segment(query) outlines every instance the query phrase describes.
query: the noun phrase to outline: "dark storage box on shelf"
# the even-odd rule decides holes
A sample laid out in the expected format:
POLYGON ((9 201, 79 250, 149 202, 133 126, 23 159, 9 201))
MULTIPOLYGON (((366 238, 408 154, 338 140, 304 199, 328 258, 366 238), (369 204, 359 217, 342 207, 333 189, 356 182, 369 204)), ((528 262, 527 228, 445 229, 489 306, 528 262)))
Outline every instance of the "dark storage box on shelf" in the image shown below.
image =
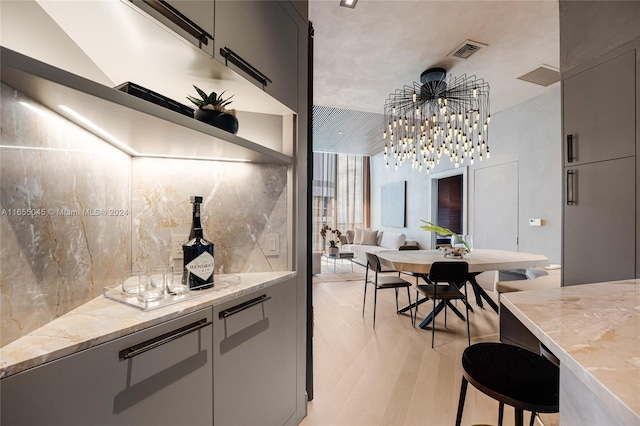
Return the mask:
POLYGON ((179 103, 156 92, 150 90, 131 82, 127 82, 115 87, 117 89, 137 97, 187 116, 193 118, 194 116, 194 109, 179 103))

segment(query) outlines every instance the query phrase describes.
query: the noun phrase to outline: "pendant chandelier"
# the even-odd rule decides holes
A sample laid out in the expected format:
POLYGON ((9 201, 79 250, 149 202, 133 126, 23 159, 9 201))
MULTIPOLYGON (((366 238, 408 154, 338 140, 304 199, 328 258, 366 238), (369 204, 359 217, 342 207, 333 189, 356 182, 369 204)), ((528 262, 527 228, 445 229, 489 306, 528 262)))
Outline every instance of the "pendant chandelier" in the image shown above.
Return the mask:
POLYGON ((406 162, 410 162, 413 168, 421 171, 426 168, 427 173, 435 168, 444 154, 458 167, 466 162, 472 165, 475 159, 482 161, 483 157, 489 158, 488 129, 490 120, 489 101, 489 83, 474 76, 448 77, 445 68, 431 68, 423 72, 420 77, 421 83, 414 82, 412 86, 406 86, 391 93, 384 106, 385 128, 382 136, 385 141, 384 156, 387 168, 391 162, 396 168, 406 162))

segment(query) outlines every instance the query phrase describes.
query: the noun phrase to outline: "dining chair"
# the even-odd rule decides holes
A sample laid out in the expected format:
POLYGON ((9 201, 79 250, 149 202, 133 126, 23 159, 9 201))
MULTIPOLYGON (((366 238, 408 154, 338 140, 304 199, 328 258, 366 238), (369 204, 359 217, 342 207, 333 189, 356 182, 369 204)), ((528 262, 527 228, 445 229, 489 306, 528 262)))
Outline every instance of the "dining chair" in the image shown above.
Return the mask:
POLYGON ((385 289, 395 289, 396 311, 399 312, 398 297, 398 290, 401 288, 407 288, 407 293, 411 320, 414 324, 413 313, 411 306, 410 291, 411 283, 398 276, 379 276, 382 271, 378 256, 372 253, 366 252, 367 263, 367 267, 365 275, 365 281, 363 307, 363 318, 365 311, 366 297, 367 287, 369 283, 373 284, 375 288, 374 299, 373 328, 375 329, 377 301, 377 296, 378 290, 385 289), (373 272, 374 276, 373 280, 369 280, 369 271, 373 272))
POLYGON ((446 261, 442 262, 435 262, 431 265, 428 277, 428 283, 423 285, 416 285, 416 300, 418 297, 418 292, 433 300, 433 309, 431 313, 432 343, 432 348, 434 347, 435 329, 435 319, 438 312, 444 308, 445 312, 445 328, 446 326, 446 311, 447 305, 455 309, 450 303, 451 300, 462 300, 466 309, 466 318, 463 318, 467 324, 468 344, 470 344, 469 306, 467 300, 467 292, 466 285, 468 274, 468 263, 460 261, 446 261), (436 306, 437 300, 441 302, 436 306), (464 294, 460 289, 464 288, 464 294))

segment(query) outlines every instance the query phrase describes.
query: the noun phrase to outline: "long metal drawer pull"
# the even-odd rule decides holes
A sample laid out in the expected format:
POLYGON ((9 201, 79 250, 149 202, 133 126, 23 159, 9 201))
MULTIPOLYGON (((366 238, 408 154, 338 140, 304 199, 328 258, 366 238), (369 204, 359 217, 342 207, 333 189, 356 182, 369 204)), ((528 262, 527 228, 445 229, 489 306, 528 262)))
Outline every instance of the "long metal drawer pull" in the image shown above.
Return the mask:
POLYGON ((120 351, 119 355, 120 359, 126 359, 131 358, 149 350, 157 347, 184 336, 208 326, 212 324, 212 321, 209 321, 205 318, 198 321, 159 336, 128 348, 120 351))
POLYGON ((263 303, 266 301, 271 299, 272 297, 265 294, 256 298, 240 304, 235 306, 231 308, 220 312, 219 315, 219 319, 227 318, 238 313, 256 305, 263 303))
POLYGON ((575 204, 574 193, 574 179, 576 172, 573 170, 569 170, 567 171, 566 182, 566 191, 567 193, 566 198, 567 196, 566 201, 567 205, 573 205, 575 204))
MULTIPOLYGON (((187 17, 164 0, 141 0, 150 6, 177 25, 192 36, 198 39, 203 45, 208 45, 209 39, 213 40, 213 36, 207 32, 187 17)), ((129 0, 133 2, 135 0, 129 0)))
POLYGON ((567 162, 570 163, 574 161, 573 150, 573 135, 568 133, 567 138, 567 162))
POLYGON ((266 76, 237 54, 227 47, 223 47, 225 48, 220 48, 220 53, 226 60, 231 62, 239 67, 253 78, 260 82, 263 86, 267 86, 267 83, 272 83, 272 80, 266 76))

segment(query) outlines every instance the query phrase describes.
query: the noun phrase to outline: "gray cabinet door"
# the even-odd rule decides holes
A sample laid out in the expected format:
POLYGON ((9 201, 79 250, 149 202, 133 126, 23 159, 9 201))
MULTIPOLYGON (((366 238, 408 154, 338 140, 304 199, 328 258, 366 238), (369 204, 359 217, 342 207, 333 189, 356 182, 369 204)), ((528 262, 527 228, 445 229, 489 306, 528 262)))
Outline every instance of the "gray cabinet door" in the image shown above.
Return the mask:
POLYGON ((77 425, 211 425, 213 421, 212 404, 212 324, 197 328, 212 321, 212 309, 208 308, 83 351, 0 380, 1 413, 0 422, 3 426, 48 425, 72 426, 77 425), (143 349, 156 343, 159 336, 173 339, 124 360, 122 351, 144 344, 143 349), (178 337, 176 331, 184 333, 178 337))
POLYGON ((636 206, 635 169, 635 157, 621 159, 599 162, 565 169, 566 188, 565 193, 562 272, 563 276, 563 285, 569 285, 635 278, 635 251, 636 247, 635 210, 636 206), (571 205, 566 204, 572 201, 571 205))
POLYGON ((636 53, 632 50, 608 61, 565 79, 562 83, 563 127, 565 138, 563 142, 563 156, 565 166, 575 165, 635 155, 635 135, 636 105, 635 101, 636 53))
POLYGON ((162 2, 155 0, 129 0, 148 14, 206 52, 213 57, 213 53, 214 45, 213 41, 214 27, 214 0, 166 0, 162 2))
POLYGON ((298 61, 298 25, 278 1, 216 0, 215 21, 215 46, 214 57, 242 75, 294 111, 297 111, 298 61), (221 49, 227 53, 221 54, 221 49))
POLYGON ((214 307, 214 424, 219 425, 258 425, 263 426, 284 424, 296 411, 296 293, 295 278, 214 307), (225 319, 219 316, 224 312, 229 313, 225 319))

